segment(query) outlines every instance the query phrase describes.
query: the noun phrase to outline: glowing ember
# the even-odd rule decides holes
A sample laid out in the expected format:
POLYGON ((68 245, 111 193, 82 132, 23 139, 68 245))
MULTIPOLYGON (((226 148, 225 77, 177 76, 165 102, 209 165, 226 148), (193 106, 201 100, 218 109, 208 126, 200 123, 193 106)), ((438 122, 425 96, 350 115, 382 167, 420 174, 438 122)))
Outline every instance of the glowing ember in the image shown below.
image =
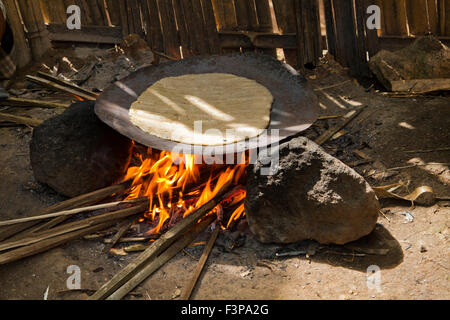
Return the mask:
MULTIPOLYGON (((215 164, 211 165, 201 164, 196 164, 196 155, 175 155, 169 152, 154 150, 148 147, 145 154, 135 153, 134 158, 140 163, 136 166, 130 166, 123 181, 133 179, 131 187, 128 191, 126 200, 147 196, 150 200, 149 211, 143 216, 152 223, 153 228, 145 233, 150 235, 159 233, 165 225, 171 226, 181 219, 187 216, 195 209, 200 207, 214 197, 226 183, 230 183, 235 186, 244 185, 247 162, 244 153, 238 164, 232 166, 215 164)), ((235 221, 245 215, 243 201, 246 195, 245 189, 239 187, 236 192, 220 203, 212 212, 216 212, 222 224, 222 228, 228 228, 235 221), (229 217, 226 223, 221 221, 225 216, 229 217)))

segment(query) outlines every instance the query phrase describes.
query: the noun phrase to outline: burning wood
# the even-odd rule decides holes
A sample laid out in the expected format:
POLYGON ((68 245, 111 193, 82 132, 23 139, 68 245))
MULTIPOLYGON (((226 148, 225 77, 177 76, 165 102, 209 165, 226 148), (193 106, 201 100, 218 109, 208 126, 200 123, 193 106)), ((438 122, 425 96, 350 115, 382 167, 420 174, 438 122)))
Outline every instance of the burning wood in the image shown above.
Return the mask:
MULTIPOLYGON (((140 164, 129 168, 124 180, 133 179, 131 186, 127 193, 126 200, 135 199, 141 197, 146 197, 150 198, 149 210, 140 222, 147 220, 151 222, 151 228, 143 233, 148 236, 157 234, 189 215, 196 208, 200 207, 217 194, 220 189, 226 184, 243 185, 245 181, 245 176, 247 161, 241 161, 242 163, 234 166, 197 164, 198 160, 195 155, 175 155, 165 151, 160 152, 156 150, 149 148, 146 155, 136 154, 135 158, 140 164)), ((240 204, 231 214, 224 228, 229 227, 232 221, 236 220, 244 214, 244 210, 242 201, 245 197, 246 192, 244 188, 240 188, 222 203, 224 209, 233 208, 236 204, 240 204)))
MULTIPOLYGON (((199 207, 194 209, 189 215, 165 233, 146 250, 142 253, 132 262, 123 269, 110 280, 101 287, 95 294, 90 297, 90 300, 99 300, 107 298, 125 284, 141 270, 150 261, 155 258, 163 252, 175 242, 179 238, 194 224, 200 219, 209 213, 219 204, 225 199, 235 192, 235 188, 230 193, 225 193, 230 189, 231 181, 228 181, 221 187, 211 199, 199 207)), ((145 276, 141 281, 145 279, 145 276)))
POLYGON ((117 300, 121 299, 154 272, 157 270, 187 246, 209 225, 215 220, 215 215, 211 215, 206 217, 201 221, 190 228, 181 236, 166 250, 147 265, 116 291, 109 296, 106 300, 117 300))
MULTIPOLYGON (((125 282, 148 261, 164 252, 175 242, 174 249, 182 245, 176 240, 195 224, 203 225, 198 221, 207 215, 217 217, 222 229, 229 227, 232 223, 244 214, 243 203, 246 193, 243 187, 245 176, 246 162, 235 166, 196 164, 194 155, 173 155, 168 152, 148 149, 145 155, 137 154, 139 165, 130 167, 121 184, 112 186, 71 199, 50 207, 35 216, 0 222, 0 226, 4 227, 0 235, 3 239, 10 238, 0 244, 0 251, 6 251, 0 255, 0 264, 7 263, 48 250, 69 241, 106 228, 129 216, 145 212, 138 221, 139 225, 150 224, 150 228, 142 233, 147 239, 160 237, 138 258, 136 267, 125 268, 113 281, 106 294, 99 299, 106 298, 125 282), (78 213, 103 209, 113 208, 122 205, 134 205, 130 208, 122 209, 63 224, 66 219, 78 213), (115 194, 118 201, 94 205, 94 204, 115 194), (228 220, 224 220, 224 213, 229 213, 228 220), (51 218, 52 219, 41 224, 37 222, 51 218)), ((130 221, 126 222, 108 247, 114 246, 130 227, 130 221)), ((180 250, 171 249, 156 265, 166 261, 180 250)), ((183 243, 197 234, 198 228, 192 227, 197 231, 183 238, 183 243)))

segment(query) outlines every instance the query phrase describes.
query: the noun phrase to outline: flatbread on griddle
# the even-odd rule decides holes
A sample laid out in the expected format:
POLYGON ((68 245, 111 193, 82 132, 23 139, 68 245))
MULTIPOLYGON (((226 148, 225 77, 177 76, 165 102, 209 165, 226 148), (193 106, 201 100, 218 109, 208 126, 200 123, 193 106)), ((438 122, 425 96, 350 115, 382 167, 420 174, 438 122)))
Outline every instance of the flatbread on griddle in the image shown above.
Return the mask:
POLYGON ((199 145, 212 146, 230 144, 259 136, 268 126, 270 122, 270 114, 273 98, 268 89, 252 80, 230 74, 218 73, 207 73, 205 74, 195 74, 164 78, 155 83, 142 93, 132 105, 129 111, 130 121, 142 130, 157 137, 182 143, 199 145))

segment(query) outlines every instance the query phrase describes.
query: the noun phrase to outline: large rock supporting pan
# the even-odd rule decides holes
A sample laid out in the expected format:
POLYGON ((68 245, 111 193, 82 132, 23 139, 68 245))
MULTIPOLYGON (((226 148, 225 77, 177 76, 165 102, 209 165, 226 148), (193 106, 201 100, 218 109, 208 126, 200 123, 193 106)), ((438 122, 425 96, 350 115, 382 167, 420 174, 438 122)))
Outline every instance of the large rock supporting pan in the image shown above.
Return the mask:
POLYGON ((121 135, 99 120, 94 112, 94 102, 74 103, 62 114, 46 121, 34 129, 30 149, 31 164, 36 180, 49 186, 59 193, 71 197, 90 192, 111 185, 123 176, 130 162, 133 141, 121 135))
POLYGON ((267 243, 292 243, 308 239, 317 241, 324 244, 344 244, 358 239, 370 233, 375 227, 379 212, 379 204, 374 192, 365 180, 352 169, 327 153, 320 147, 306 138, 300 137, 280 145, 280 158, 278 172, 271 176, 261 175, 262 163, 268 163, 263 158, 259 158, 257 163, 249 168, 245 207, 250 229, 260 241, 267 243))

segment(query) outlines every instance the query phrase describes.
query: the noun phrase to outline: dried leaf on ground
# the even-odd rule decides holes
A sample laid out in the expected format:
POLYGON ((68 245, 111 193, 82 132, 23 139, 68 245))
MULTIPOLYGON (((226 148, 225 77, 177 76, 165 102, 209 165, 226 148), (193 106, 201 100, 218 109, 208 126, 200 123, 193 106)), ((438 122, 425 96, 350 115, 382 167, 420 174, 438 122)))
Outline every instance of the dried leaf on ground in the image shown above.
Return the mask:
POLYGON ((435 196, 434 192, 432 188, 427 186, 422 186, 417 188, 409 194, 405 196, 401 196, 393 192, 393 188, 397 189, 398 187, 403 185, 403 183, 399 183, 401 184, 397 184, 377 187, 372 187, 378 198, 390 198, 408 201, 418 204, 423 205, 432 205, 435 201, 435 196))

